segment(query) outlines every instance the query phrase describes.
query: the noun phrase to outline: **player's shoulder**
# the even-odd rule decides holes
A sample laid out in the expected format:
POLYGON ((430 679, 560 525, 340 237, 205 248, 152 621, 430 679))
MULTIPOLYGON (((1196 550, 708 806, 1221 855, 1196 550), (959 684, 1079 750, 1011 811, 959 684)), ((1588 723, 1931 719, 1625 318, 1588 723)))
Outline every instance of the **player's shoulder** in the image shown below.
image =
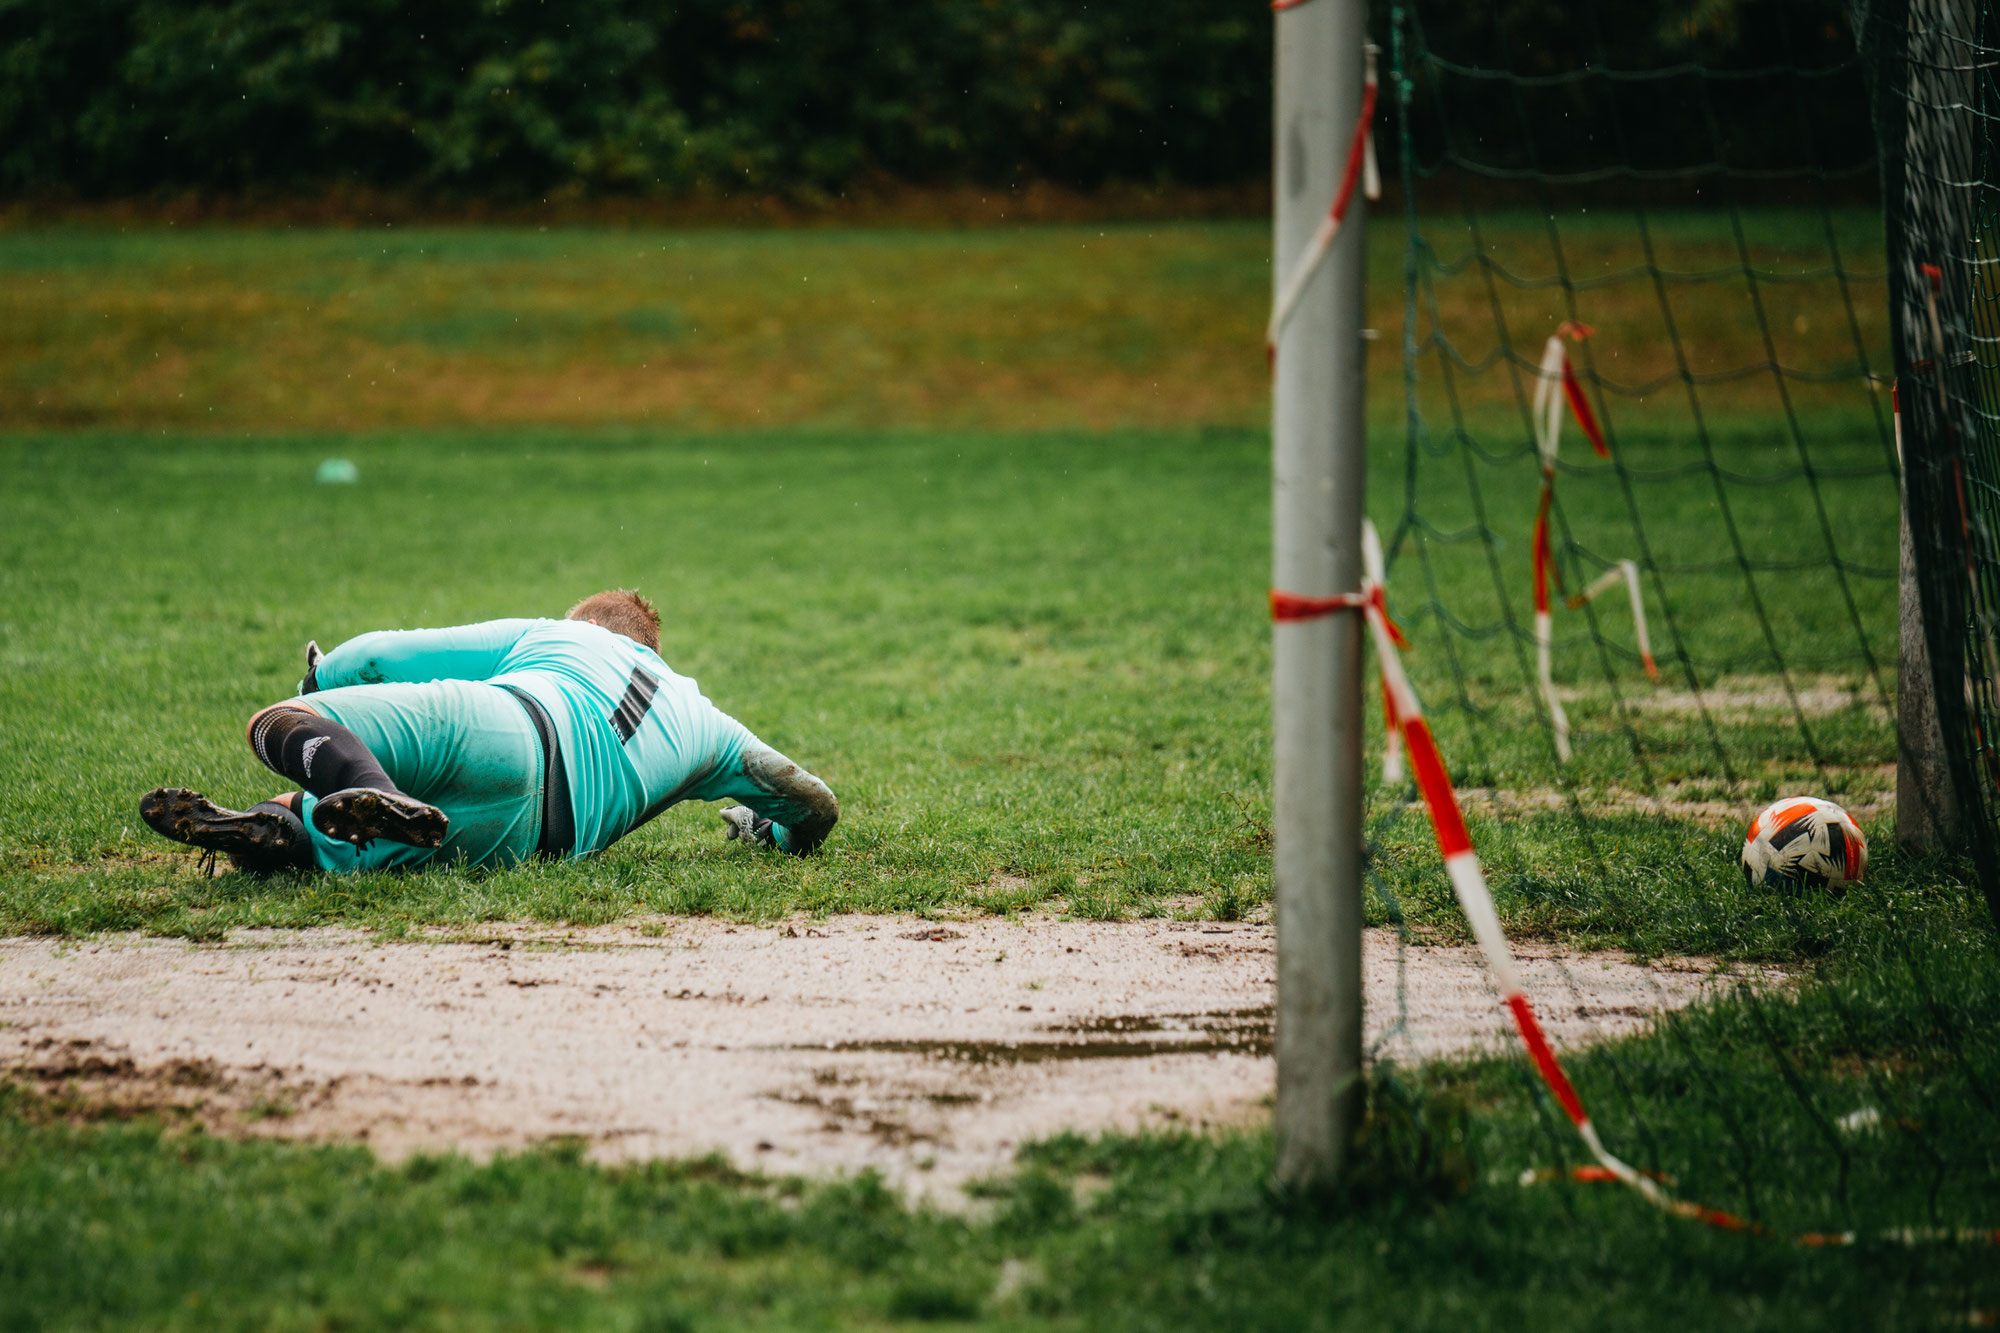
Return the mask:
POLYGON ((568 644, 585 654, 638 665, 651 665, 668 674, 674 674, 657 653, 623 634, 586 621, 544 619, 532 622, 524 638, 568 644))

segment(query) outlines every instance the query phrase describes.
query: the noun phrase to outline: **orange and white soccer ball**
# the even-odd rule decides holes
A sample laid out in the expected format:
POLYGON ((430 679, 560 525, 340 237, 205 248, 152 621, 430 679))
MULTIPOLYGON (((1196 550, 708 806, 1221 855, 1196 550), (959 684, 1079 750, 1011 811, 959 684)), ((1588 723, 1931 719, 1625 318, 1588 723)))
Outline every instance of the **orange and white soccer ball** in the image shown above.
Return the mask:
POLYGON ((1750 824, 1740 860, 1747 881, 1752 887, 1825 888, 1837 895, 1866 874, 1867 842, 1855 821, 1840 806, 1828 801, 1807 797, 1784 797, 1762 810, 1750 824))

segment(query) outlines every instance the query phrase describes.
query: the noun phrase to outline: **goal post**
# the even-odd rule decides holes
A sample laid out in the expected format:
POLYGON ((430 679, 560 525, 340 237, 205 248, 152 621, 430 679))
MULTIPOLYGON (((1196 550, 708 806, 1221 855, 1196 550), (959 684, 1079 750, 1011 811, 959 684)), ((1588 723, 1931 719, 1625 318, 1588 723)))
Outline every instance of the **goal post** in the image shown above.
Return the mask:
MULTIPOLYGON (((1913 486, 1911 463, 1928 475, 1931 449, 1927 447, 1928 402, 1915 406, 1907 449, 1899 383, 1896 410, 1899 518, 1898 583, 1898 701, 1896 768, 1896 830, 1898 843, 1920 854, 1948 849, 1960 843, 1963 833, 1954 774, 1939 715, 1937 686, 1923 606, 1923 582, 1916 537, 1933 505, 1922 479, 1913 486)), ((1867 3, 1849 3, 1857 43, 1869 61, 1875 125, 1880 149, 1887 253, 1908 259, 1910 232, 1908 197, 1924 174, 1924 160, 1936 154, 1935 136, 1920 133, 1923 118, 1907 114, 1914 83, 1909 58, 1913 26, 1922 24, 1918 11, 1908 6, 1871 8, 1867 3)), ((1895 274, 1891 258, 1891 303, 1907 306, 1908 277, 1895 274)), ((1913 342, 1906 326, 1892 334, 1901 364, 1910 363, 1913 342)))
MULTIPOLYGON (((1275 18, 1273 285, 1273 590, 1309 600, 1353 593, 1361 581, 1364 466, 1363 217, 1349 162, 1364 104, 1366 28, 1364 0, 1280 1, 1275 18), (1345 214, 1318 263, 1311 260, 1334 213, 1345 214)), ((1362 731, 1362 615, 1354 613, 1273 618, 1274 866, 1277 935, 1276 1100, 1277 1178, 1290 1186, 1337 1178, 1361 1113, 1362 731)))
POLYGON ((1910 521, 1910 491, 1905 477, 1899 486, 1899 594, 1896 780, 1896 836, 1898 843, 1920 854, 1948 849, 1960 842, 1963 833, 1953 778, 1938 713, 1933 669, 1926 634, 1914 541, 1910 521))

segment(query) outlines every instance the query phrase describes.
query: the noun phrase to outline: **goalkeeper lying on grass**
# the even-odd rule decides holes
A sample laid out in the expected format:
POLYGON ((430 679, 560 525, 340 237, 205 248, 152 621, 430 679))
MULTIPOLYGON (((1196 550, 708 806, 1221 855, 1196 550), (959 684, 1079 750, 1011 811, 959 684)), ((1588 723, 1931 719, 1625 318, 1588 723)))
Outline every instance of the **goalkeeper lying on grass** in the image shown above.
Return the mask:
POLYGON ((322 656, 312 644, 299 696, 260 711, 247 726, 258 759, 302 788, 238 813, 187 789, 162 788, 143 797, 139 812, 149 826, 169 839, 227 855, 244 871, 415 869, 435 863, 512 866, 533 856, 577 858, 599 851, 682 800, 739 800, 722 811, 729 836, 803 855, 817 847, 836 824, 839 804, 825 784, 763 743, 702 696, 694 680, 673 673, 658 655, 658 613, 637 593, 609 590, 581 601, 564 620, 503 619, 450 629, 376 632, 357 637, 322 656))

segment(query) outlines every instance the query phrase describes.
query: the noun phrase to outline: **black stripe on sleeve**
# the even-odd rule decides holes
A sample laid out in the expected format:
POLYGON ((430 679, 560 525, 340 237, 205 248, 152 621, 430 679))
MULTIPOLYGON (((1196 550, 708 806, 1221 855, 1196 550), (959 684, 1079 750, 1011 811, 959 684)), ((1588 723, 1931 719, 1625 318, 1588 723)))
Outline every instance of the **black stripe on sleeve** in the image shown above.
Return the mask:
POLYGON ((615 712, 611 715, 610 722, 620 736, 622 742, 629 743, 650 708, 660 682, 642 668, 634 668, 628 686, 615 712))

